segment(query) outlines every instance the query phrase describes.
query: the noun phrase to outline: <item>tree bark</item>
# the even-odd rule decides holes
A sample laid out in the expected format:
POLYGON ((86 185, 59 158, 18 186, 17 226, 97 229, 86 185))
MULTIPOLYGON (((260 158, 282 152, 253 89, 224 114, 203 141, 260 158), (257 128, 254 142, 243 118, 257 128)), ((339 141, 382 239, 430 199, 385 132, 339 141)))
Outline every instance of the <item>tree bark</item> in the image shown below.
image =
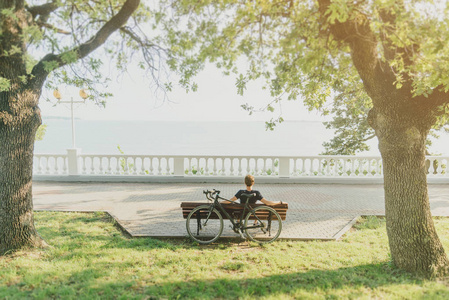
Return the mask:
POLYGON ((422 115, 418 114, 391 118, 386 114, 377 112, 374 108, 370 113, 370 122, 376 131, 379 142, 379 149, 381 153, 384 173, 385 209, 388 239, 393 262, 398 268, 428 277, 436 277, 447 274, 449 262, 435 229, 431 214, 427 187, 425 147, 426 138, 431 124, 425 125, 422 115))
MULTIPOLYGON (((0 77, 7 79, 10 83, 9 90, 0 92, 0 255, 24 247, 41 247, 47 245, 37 232, 34 225, 32 194, 32 177, 34 142, 37 129, 41 123, 41 119, 38 101, 45 81, 50 71, 45 68, 45 63, 52 61, 57 63, 57 67, 61 67, 68 63, 61 58, 65 55, 49 53, 38 63, 34 67, 31 74, 27 74, 25 56, 27 48, 26 35, 23 31, 32 24, 34 18, 39 15, 44 18, 57 9, 58 3, 53 1, 43 5, 26 9, 22 0, 0 2, 0 8, 13 9, 15 16, 8 18, 0 17, 0 53, 7 53, 14 46, 23 52, 0 56, 0 77)), ((119 11, 88 41, 70 50, 77 54, 77 59, 82 59, 99 47, 116 31, 125 24, 140 4, 140 0, 126 0, 119 11)))
MULTIPOLYGON (((388 236, 392 260, 398 268, 428 277, 444 275, 448 272, 449 262, 436 232, 431 215, 427 185, 427 171, 425 161, 425 144, 427 135, 432 125, 435 124, 437 107, 444 102, 443 98, 447 99, 447 93, 442 94, 435 88, 435 95, 413 97, 412 80, 407 73, 403 74, 403 85, 399 90, 395 85, 396 79, 395 72, 389 64, 389 60, 394 60, 395 55, 401 54, 406 65, 414 64, 409 54, 411 50, 395 47, 385 34, 382 41, 385 60, 380 59, 378 41, 370 26, 370 20, 363 14, 359 14, 354 9, 355 15, 341 23, 337 21, 329 26, 330 32, 337 41, 349 45, 353 62, 363 82, 366 91, 373 103, 373 107, 368 116, 369 123, 374 129, 379 141, 379 148, 382 158, 384 176, 385 208, 388 236)), ((319 9, 325 23, 329 15, 330 0, 319 0, 319 9)), ((381 19, 393 27, 395 23, 395 15, 387 10, 381 10, 381 19)))
POLYGON ((34 140, 37 129, 41 123, 40 113, 36 103, 39 96, 25 89, 22 93, 0 92, 0 104, 13 103, 9 107, 2 109, 0 113, 0 185, 0 254, 4 254, 11 250, 27 247, 40 247, 47 245, 37 232, 34 225, 33 214, 32 189, 32 175, 34 140))

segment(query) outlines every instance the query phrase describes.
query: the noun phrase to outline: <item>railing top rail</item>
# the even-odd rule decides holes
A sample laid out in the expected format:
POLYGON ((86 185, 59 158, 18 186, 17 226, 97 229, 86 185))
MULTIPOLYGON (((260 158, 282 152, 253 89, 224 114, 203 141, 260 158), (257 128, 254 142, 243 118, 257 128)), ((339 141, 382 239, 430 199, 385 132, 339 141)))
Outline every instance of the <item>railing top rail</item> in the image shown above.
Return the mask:
MULTIPOLYGON (((381 156, 374 156, 340 155, 293 155, 292 156, 286 155, 164 155, 158 154, 154 155, 150 154, 109 154, 87 153, 82 153, 77 156, 86 157, 98 156, 105 157, 135 157, 176 158, 272 158, 305 159, 336 159, 334 158, 343 159, 381 159, 381 156)), ((67 153, 35 153, 34 156, 45 156, 49 157, 54 156, 62 157, 67 155, 67 153)), ((449 159, 449 156, 441 156, 434 155, 430 156, 426 156, 427 159, 449 159)))
MULTIPOLYGON (((291 155, 293 156, 285 155, 170 155, 154 154, 156 155, 148 154, 109 154, 87 153, 82 153, 78 156, 87 157, 91 156, 114 157, 158 157, 187 158, 279 158, 302 159, 330 159, 334 158, 349 159, 380 159, 380 156, 361 156, 339 155, 307 155, 303 156, 299 155, 291 155)), ((64 156, 68 154, 64 153, 36 153, 33 155, 40 156, 64 156)), ((446 157, 440 156, 427 156, 430 158, 444 158, 446 157)))

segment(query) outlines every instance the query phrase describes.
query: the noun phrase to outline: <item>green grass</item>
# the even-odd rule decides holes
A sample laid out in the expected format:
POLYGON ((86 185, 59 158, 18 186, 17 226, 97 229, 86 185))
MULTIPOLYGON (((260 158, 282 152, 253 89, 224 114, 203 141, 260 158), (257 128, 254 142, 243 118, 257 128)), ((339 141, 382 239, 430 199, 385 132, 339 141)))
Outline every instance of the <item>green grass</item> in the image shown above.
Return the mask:
MULTIPOLYGON (((370 217, 364 218, 341 240, 336 242, 320 242, 282 241, 264 246, 248 243, 223 242, 209 246, 199 246, 187 240, 159 240, 148 238, 131 239, 124 236, 114 225, 107 215, 100 213, 91 214, 39 212, 35 214, 38 231, 52 247, 44 250, 21 251, 11 255, 0 257, 0 299, 47 299, 51 298, 74 299, 158 299, 198 298, 249 299, 256 298, 273 299, 449 299, 449 290, 446 282, 425 280, 394 269, 390 264, 384 220, 370 217)), ((434 220, 441 238, 447 250, 449 245, 449 219, 440 218, 434 220)))

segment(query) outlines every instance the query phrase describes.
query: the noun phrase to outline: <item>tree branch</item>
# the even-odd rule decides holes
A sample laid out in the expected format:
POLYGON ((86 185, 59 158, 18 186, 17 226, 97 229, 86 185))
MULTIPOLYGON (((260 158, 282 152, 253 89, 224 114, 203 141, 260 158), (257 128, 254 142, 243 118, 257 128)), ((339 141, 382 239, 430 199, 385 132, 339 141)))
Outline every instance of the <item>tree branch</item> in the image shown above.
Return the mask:
POLYGON ((119 12, 115 15, 90 39, 86 42, 66 52, 58 54, 47 54, 33 69, 31 73, 34 76, 35 84, 42 85, 50 71, 45 65, 52 62, 56 62, 56 66, 53 67, 53 69, 61 67, 71 62, 66 61, 62 58, 72 53, 76 53, 78 60, 82 59, 87 56, 99 47, 104 44, 111 34, 123 26, 138 7, 140 3, 140 0, 127 0, 123 5, 119 12))
POLYGON ((53 25, 44 22, 38 21, 35 23, 41 27, 43 27, 54 30, 55 31, 62 34, 69 35, 71 34, 71 32, 61 29, 58 28, 53 25))
POLYGON ((51 2, 47 3, 42 5, 29 7, 27 9, 31 14, 33 18, 34 20, 37 15, 43 16, 47 16, 54 11, 59 7, 55 0, 51 2))
POLYGON ((330 6, 330 0, 318 0, 319 6, 319 11, 323 19, 323 22, 329 25, 330 31, 335 39, 342 43, 348 44, 351 50, 351 54, 352 60, 363 82, 366 91, 373 101, 382 100, 375 97, 377 89, 381 83, 383 89, 390 89, 393 94, 395 91, 393 84, 396 78, 388 64, 381 61, 377 50, 378 42, 376 37, 370 27, 370 23, 366 15, 357 11, 344 22, 340 22, 337 20, 332 24, 327 21, 329 14, 328 10, 330 6), (382 83, 376 82, 376 78, 382 78, 382 83))

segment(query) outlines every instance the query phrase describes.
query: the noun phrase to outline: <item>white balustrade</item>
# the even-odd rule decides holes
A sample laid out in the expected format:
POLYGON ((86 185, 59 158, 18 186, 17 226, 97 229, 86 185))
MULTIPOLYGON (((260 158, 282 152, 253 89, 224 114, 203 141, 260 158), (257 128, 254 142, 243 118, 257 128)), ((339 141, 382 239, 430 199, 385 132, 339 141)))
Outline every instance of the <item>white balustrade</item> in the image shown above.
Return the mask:
POLYGON ((68 175, 68 164, 67 155, 63 154, 38 154, 34 155, 33 162, 33 173, 39 175, 68 175))
MULTIPOLYGON (((35 154, 33 171, 35 175, 92 175, 115 176, 170 176, 197 177, 201 176, 220 177, 238 177, 250 174, 261 177, 293 178, 298 177, 328 177, 339 178, 344 177, 378 178, 382 177, 382 161, 380 157, 368 156, 297 156, 293 157, 281 156, 205 156, 196 155, 192 156, 186 155, 131 155, 119 154, 115 155, 99 154, 85 154, 75 153, 69 149, 67 154, 35 154)), ((449 157, 435 156, 427 156, 426 163, 428 177, 448 177, 447 169, 449 157)))

